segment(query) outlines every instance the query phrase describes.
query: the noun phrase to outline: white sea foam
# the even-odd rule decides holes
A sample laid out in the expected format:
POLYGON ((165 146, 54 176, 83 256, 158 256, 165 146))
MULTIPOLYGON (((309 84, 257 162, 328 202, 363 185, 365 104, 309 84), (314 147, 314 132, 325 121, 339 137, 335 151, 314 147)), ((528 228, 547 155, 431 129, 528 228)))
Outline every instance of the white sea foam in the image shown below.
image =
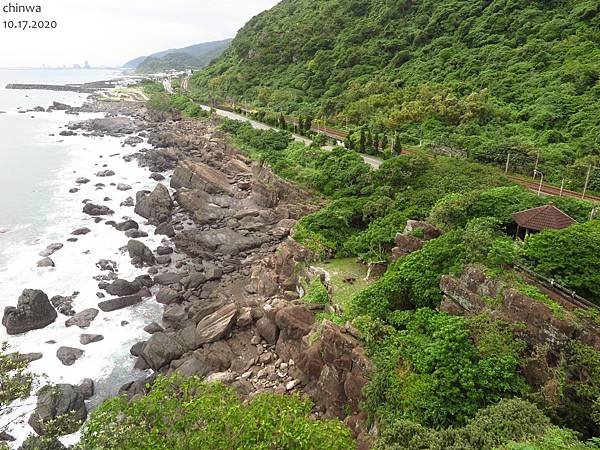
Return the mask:
MULTIPOLYGON (((0 270, 0 309, 16 303, 18 297, 24 288, 41 289, 49 296, 78 294, 73 305, 76 311, 98 306, 98 284, 92 277, 101 273, 94 263, 101 259, 111 259, 118 263, 118 277, 130 280, 146 271, 132 266, 127 252, 123 248, 129 240, 124 234, 101 222, 96 224, 93 219, 82 212, 84 198, 110 207, 116 213, 105 220, 120 221, 130 217, 140 223, 140 229, 150 235, 142 239, 152 250, 162 243, 162 237, 153 235, 153 227, 143 226, 144 219, 134 214, 132 207, 120 207, 121 203, 129 196, 135 197, 135 192, 144 189, 152 190, 157 183, 149 178, 150 172, 133 161, 126 163, 121 156, 137 151, 129 147, 121 148, 122 138, 59 137, 55 128, 56 137, 46 136, 39 145, 62 140, 68 151, 66 164, 55 172, 42 186, 50 193, 47 208, 46 225, 33 242, 16 241, 2 249, 2 256, 6 264, 0 270), (36 262, 41 259, 38 253, 54 242, 64 243, 64 247, 50 256, 56 264, 55 268, 36 268, 36 262), (77 243, 66 242, 74 229, 86 227, 92 231, 87 235, 77 236, 77 243), (105 169, 112 169, 117 175, 110 177, 98 177, 94 174, 105 169), (118 182, 132 185, 132 190, 123 192, 116 189, 118 182), (78 186, 74 181, 79 177, 87 177, 91 182, 78 186), (68 193, 73 186, 81 189, 76 193, 68 193), (96 189, 96 183, 105 183, 104 189, 96 189)), ((43 329, 31 331, 19 336, 7 336, 4 327, 0 327, 0 341, 7 340, 12 349, 23 353, 43 352, 43 359, 31 363, 31 370, 38 374, 46 374, 50 382, 78 384, 83 378, 93 378, 97 384, 97 392, 94 403, 103 397, 114 394, 122 383, 144 374, 133 372, 133 360, 129 353, 130 345, 149 336, 141 329, 149 322, 160 319, 162 308, 151 297, 138 305, 118 311, 107 313, 101 311, 88 329, 82 330, 77 327, 65 327, 66 316, 60 315, 54 323, 43 329), (61 345, 85 349, 84 355, 70 367, 63 366, 56 356, 56 351, 61 345), (103 334, 105 340, 85 346, 80 345, 79 336, 83 333, 103 334)), ((22 421, 11 425, 10 432, 21 442, 32 430, 22 421)), ((32 408, 23 406, 15 414, 32 408)), ((82 115, 73 119, 82 120, 90 116, 82 115)), ((59 119, 59 112, 47 113, 59 119)))

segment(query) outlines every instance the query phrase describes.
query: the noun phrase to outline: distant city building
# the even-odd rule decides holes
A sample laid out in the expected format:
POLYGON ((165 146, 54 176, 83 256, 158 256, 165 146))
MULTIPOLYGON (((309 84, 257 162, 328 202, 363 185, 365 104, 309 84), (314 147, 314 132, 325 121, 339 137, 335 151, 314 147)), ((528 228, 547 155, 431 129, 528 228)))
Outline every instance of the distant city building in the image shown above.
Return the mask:
POLYGON ((90 63, 86 60, 84 65, 84 69, 89 69, 92 67, 88 64, 90 63))
POLYGON ((81 66, 78 64, 73 64, 73 69, 81 69, 81 66))

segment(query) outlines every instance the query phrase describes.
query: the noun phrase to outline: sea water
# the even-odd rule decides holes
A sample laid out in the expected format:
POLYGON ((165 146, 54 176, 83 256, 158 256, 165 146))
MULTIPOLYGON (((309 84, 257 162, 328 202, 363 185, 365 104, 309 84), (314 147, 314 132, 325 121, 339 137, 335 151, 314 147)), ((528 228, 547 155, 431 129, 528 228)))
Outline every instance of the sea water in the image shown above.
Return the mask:
MULTIPOLYGON (((120 221, 129 217, 139 222, 141 231, 147 231, 150 237, 141 239, 152 249, 161 244, 161 239, 143 224, 144 220, 134 214, 133 208, 119 206, 125 199, 140 190, 154 188, 156 182, 150 179, 148 170, 137 166, 136 161, 126 163, 122 157, 137 150, 122 146, 123 139, 108 137, 59 136, 67 122, 102 116, 97 114, 68 115, 60 111, 18 113, 36 106, 48 107, 55 101, 75 105, 83 104, 87 96, 75 93, 32 90, 5 90, 6 83, 58 84, 87 82, 115 78, 116 72, 81 70, 0 70, 0 137, 0 315, 6 306, 15 305, 24 288, 43 290, 49 296, 78 294, 72 308, 77 312, 87 308, 97 308, 98 282, 92 278, 101 273, 95 263, 102 258, 117 261, 119 278, 131 279, 146 272, 131 266, 125 247, 128 240, 124 234, 101 222, 96 224, 93 219, 82 212, 84 199, 109 206, 116 213, 110 219, 120 221), (37 268, 36 263, 42 258, 38 253, 52 243, 61 243, 65 246, 51 256, 56 268, 37 268), (81 236, 72 236, 70 232, 86 226, 92 232, 81 236), (96 177, 96 172, 112 169, 117 175, 104 178, 96 177), (133 186, 128 192, 115 189, 117 182, 133 186), (78 185, 74 182, 79 176, 91 179, 88 184, 78 185), (67 242, 68 237, 78 237, 77 243, 67 242), (72 187, 80 188, 77 193, 68 193, 72 187), (97 189, 96 183, 105 183, 105 188, 97 189)), ((43 352, 43 358, 30 364, 31 370, 49 382, 78 384, 83 378, 92 378, 96 383, 96 393, 92 405, 110 395, 114 395, 122 383, 144 376, 143 372, 133 371, 133 360, 128 350, 133 343, 149 337, 142 329, 145 324, 161 318, 161 308, 152 298, 135 306, 110 313, 100 312, 87 330, 65 326, 66 316, 62 315, 50 326, 15 336, 8 336, 4 327, 0 327, 0 342, 7 341, 14 352, 43 352), (55 355, 60 345, 84 349, 84 355, 71 366, 64 366, 55 355), (102 334, 105 340, 84 346, 79 343, 81 333, 102 334)), ((26 424, 26 415, 8 430, 20 441, 33 431, 26 424)), ((26 412, 26 405, 13 413, 11 417, 0 418, 0 428, 8 420, 26 412)), ((25 405, 35 401, 29 398, 25 405)))

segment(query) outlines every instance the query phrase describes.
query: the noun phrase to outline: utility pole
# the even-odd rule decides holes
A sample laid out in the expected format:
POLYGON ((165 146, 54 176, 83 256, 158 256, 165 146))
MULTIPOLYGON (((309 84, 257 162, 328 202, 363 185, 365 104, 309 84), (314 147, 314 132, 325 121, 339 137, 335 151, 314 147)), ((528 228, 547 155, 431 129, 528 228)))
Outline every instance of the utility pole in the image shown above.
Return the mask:
POLYGON ((564 180, 565 182, 564 177, 561 183, 560 193, 559 195, 561 198, 563 193, 564 187, 564 180))
POLYGON ((591 173, 592 166, 590 163, 588 170, 584 187, 582 195, 582 199, 584 199, 588 186, 591 173))
POLYGON ((509 169, 510 158, 511 154, 512 153, 508 152, 506 164, 505 170, 505 174, 507 174, 509 169))
POLYGON ((539 162, 540 154, 540 149, 538 149, 535 165, 533 174, 533 178, 535 179, 537 172, 539 162))
POLYGON ((539 171, 536 170, 535 175, 536 175, 539 173, 541 176, 538 191, 538 196, 540 196, 542 191, 542 187, 544 175, 543 172, 539 171))

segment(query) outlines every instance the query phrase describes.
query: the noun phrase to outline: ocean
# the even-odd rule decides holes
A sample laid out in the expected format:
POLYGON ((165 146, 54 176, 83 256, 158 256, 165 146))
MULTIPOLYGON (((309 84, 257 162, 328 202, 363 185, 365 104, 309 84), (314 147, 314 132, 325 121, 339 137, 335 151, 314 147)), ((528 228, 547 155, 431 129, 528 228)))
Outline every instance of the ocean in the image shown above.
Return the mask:
MULTIPOLYGON (((149 170, 137 166, 136 161, 126 163, 121 156, 137 151, 129 147, 122 147, 122 139, 110 137, 94 138, 79 136, 61 137, 58 132, 70 121, 101 116, 92 114, 73 116, 59 111, 18 113, 36 106, 48 107, 55 101, 77 106, 85 101, 86 95, 74 93, 31 90, 5 90, 6 83, 66 84, 103 80, 117 77, 119 72, 95 70, 0 70, 0 182, 0 313, 7 306, 16 306, 18 297, 25 288, 42 290, 49 296, 78 294, 73 304, 74 311, 97 307, 98 282, 92 278, 101 273, 95 263, 102 258, 117 261, 119 278, 131 279, 146 272, 131 266, 128 255, 123 249, 128 240, 123 233, 101 223, 97 224, 82 212, 83 200, 88 199, 108 206, 116 212, 111 219, 133 218, 139 222, 141 230, 148 231, 141 218, 135 216, 131 207, 120 207, 121 202, 141 189, 153 189, 157 183, 149 178, 149 170), (61 243, 65 246, 51 256, 56 264, 55 268, 37 268, 36 264, 42 257, 38 254, 52 243, 61 243), (89 234, 77 237, 77 242, 68 242, 71 231, 85 226, 92 230, 89 234), (109 178, 97 178, 94 173, 105 169, 115 170, 116 175, 109 178), (132 190, 121 192, 114 187, 118 182, 132 185, 132 190), (92 182, 78 186, 74 181, 79 177, 88 177, 92 182), (81 189, 76 193, 68 193, 73 186, 81 189), (107 185, 100 189, 95 186, 99 181, 107 185)), ((134 371, 129 348, 134 342, 150 337, 141 329, 148 323, 160 320, 162 309, 152 298, 136 306, 111 313, 100 312, 87 330, 65 326, 66 316, 60 314, 57 320, 46 328, 15 336, 8 336, 4 327, 0 327, 0 342, 7 341, 12 350, 24 353, 43 352, 43 358, 30 364, 31 370, 53 383, 63 382, 77 384, 84 378, 92 378, 96 383, 96 394, 90 404, 115 393, 121 384, 143 376, 144 372, 134 371), (84 355, 71 366, 64 366, 55 355, 60 345, 84 349, 84 355), (105 340, 84 346, 78 341, 81 333, 102 334, 105 340)), ((9 432, 21 441, 32 431, 22 419, 11 426, 9 432)), ((149 237, 142 240, 152 249, 161 244, 161 238, 149 232, 149 237)), ((18 407, 13 414, 0 419, 0 426, 24 411, 18 407)))

